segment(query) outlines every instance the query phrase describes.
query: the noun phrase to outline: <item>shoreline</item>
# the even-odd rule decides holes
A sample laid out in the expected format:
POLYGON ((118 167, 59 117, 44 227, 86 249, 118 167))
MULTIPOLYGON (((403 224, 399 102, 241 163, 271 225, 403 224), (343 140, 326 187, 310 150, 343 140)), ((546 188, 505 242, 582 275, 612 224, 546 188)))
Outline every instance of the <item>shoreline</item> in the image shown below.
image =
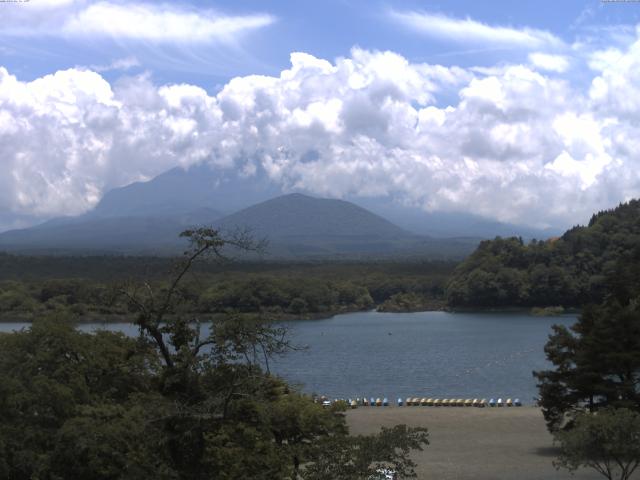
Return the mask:
MULTIPOLYGON (((322 320, 328 319, 340 315, 373 312, 383 314, 395 314, 438 312, 456 314, 474 313, 485 314, 496 314, 521 313, 543 318, 559 317, 580 314, 580 310, 574 309, 567 309, 561 314, 538 315, 532 312, 533 309, 510 307, 498 308, 454 309, 446 307, 423 310, 405 311, 380 310, 376 307, 372 309, 349 309, 327 312, 318 312, 301 315, 289 314, 275 314, 263 313, 270 322, 288 322, 322 320)), ((82 315, 75 319, 76 323, 81 324, 99 323, 104 324, 134 323, 134 315, 110 314, 94 314, 89 315, 82 315)), ((33 323, 33 313, 23 316, 19 314, 13 315, 5 313, 0 315, 0 324, 15 323, 33 323)), ((225 313, 209 313, 207 314, 189 314, 194 317, 201 315, 212 319, 225 313)), ((245 315, 259 315, 261 312, 252 312, 245 315)))

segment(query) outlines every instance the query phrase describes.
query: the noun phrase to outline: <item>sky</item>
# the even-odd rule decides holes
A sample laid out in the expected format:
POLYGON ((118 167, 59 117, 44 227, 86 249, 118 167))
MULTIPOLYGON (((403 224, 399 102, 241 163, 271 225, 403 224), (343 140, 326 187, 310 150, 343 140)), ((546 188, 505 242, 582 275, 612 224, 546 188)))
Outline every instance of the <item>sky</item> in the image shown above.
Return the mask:
POLYGON ((591 214, 640 195, 640 1, 575 0, 526 2, 461 0, 385 2, 375 0, 142 2, 135 0, 31 0, 0 3, 0 230, 25 225, 47 218, 85 213, 110 189, 152 177, 173 167, 207 163, 231 175, 267 177, 284 191, 300 191, 333 198, 381 197, 430 211, 464 211, 507 222, 542 227, 564 227, 588 221, 591 214))

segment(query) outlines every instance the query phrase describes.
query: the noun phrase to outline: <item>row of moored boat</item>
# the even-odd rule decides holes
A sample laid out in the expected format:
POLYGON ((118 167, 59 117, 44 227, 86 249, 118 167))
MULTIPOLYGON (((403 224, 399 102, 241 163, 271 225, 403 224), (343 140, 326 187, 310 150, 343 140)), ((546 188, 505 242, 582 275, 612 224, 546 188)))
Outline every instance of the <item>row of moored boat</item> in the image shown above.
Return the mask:
MULTIPOLYGON (((494 399, 451 399, 407 397, 404 401, 401 397, 397 399, 397 406, 421 406, 444 407, 476 407, 480 408, 489 407, 518 407, 523 405, 518 398, 514 399, 508 398, 504 400, 502 398, 494 399)), ((335 402, 341 401, 346 403, 352 408, 356 408, 360 406, 389 406, 389 402, 387 398, 369 398, 346 399, 336 399, 335 402)), ((321 397, 322 404, 326 406, 331 405, 332 402, 325 397, 321 397)))

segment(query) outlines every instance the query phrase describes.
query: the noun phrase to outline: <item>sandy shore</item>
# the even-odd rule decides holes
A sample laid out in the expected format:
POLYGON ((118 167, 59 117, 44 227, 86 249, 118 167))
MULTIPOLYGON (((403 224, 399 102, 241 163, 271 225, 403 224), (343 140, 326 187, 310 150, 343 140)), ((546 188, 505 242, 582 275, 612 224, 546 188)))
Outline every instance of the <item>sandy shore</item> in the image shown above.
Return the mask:
POLYGON ((417 472, 420 479, 458 480, 545 480, 566 479, 587 480, 604 478, 589 470, 578 471, 573 477, 565 470, 557 471, 553 466, 554 452, 551 435, 547 432, 541 412, 536 407, 490 408, 397 407, 360 407, 347 413, 347 422, 352 434, 363 434, 374 433, 382 426, 390 427, 396 424, 406 424, 412 426, 423 426, 429 429, 430 445, 422 452, 416 452, 413 457, 418 464, 417 472))

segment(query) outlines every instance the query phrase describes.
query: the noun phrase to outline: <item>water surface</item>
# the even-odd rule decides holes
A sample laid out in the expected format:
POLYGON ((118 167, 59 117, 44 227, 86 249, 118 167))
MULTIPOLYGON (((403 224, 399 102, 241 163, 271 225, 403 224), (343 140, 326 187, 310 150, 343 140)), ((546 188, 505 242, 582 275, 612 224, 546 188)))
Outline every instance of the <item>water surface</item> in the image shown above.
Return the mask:
MULTIPOLYGON (((520 398, 524 403, 531 404, 537 392, 531 371, 548 368, 543 349, 553 324, 569 325, 575 322, 575 316, 551 317, 536 317, 523 313, 468 313, 426 312, 402 314, 394 313, 361 312, 336 316, 329 319, 287 322, 293 344, 308 347, 271 361, 271 369, 292 383, 299 384, 304 391, 336 397, 387 397, 391 399, 410 396, 450 398, 499 397, 520 398)), ((106 328, 136 336, 138 328, 130 324, 84 324, 79 327, 84 331, 106 328)), ((23 323, 0 323, 0 331, 9 331, 29 326, 23 323)))

